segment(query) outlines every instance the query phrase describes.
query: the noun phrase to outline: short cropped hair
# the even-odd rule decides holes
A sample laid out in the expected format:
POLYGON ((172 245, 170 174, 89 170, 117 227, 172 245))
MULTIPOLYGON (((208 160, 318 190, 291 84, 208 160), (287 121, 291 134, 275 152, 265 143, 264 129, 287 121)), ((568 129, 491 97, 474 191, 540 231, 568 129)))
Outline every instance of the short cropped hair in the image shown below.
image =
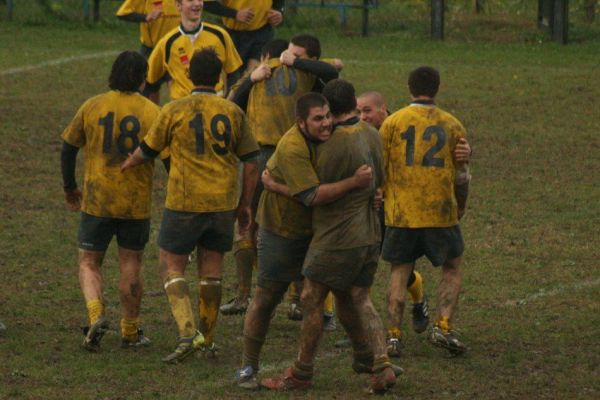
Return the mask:
POLYGON ((305 121, 308 117, 312 108, 318 107, 322 107, 328 104, 327 99, 322 95, 318 93, 313 92, 309 92, 300 97, 297 101, 295 109, 296 119, 304 120, 305 121))
POLYGON ((427 66, 421 66, 410 73, 408 81, 408 84, 410 92, 414 97, 423 96, 434 98, 439 90, 440 80, 439 72, 434 68, 427 66))
POLYGON ((195 52, 190 62, 189 76, 195 86, 215 86, 219 81, 222 68, 222 63, 213 47, 209 47, 195 52))
POLYGON ((355 90, 354 86, 348 81, 341 79, 335 79, 328 82, 325 86, 322 92, 325 98, 328 100, 332 114, 336 116, 355 111, 357 106, 355 90))
POLYGON ((261 56, 267 56, 267 55, 271 58, 276 58, 280 56, 282 52, 288 48, 289 44, 288 40, 282 39, 274 39, 265 44, 261 52, 261 56))
POLYGON ((138 53, 133 51, 124 51, 117 56, 112 66, 110 75, 108 80, 110 89, 126 92, 133 92, 137 91, 145 80, 147 75, 148 65, 146 59, 138 53))
POLYGON ((321 55, 321 48, 319 39, 312 35, 308 34, 299 34, 291 38, 290 42, 295 45, 301 47, 305 49, 308 57, 313 58, 319 59, 321 55))

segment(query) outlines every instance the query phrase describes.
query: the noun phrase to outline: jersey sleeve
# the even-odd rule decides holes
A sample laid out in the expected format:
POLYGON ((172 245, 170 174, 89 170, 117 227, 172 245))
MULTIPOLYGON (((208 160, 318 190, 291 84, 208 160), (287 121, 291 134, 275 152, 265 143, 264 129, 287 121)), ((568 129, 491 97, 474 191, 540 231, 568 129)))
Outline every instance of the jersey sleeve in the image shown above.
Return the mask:
POLYGON ((67 143, 73 146, 80 148, 84 146, 86 142, 85 132, 84 127, 84 120, 85 110, 88 103, 86 102, 81 106, 76 114, 72 120, 62 133, 61 138, 67 143))
POLYGON ((238 157, 242 160, 247 161, 252 158, 253 154, 258 154, 259 148, 257 143, 252 133, 246 116, 243 113, 242 120, 240 126, 240 134, 236 143, 235 148, 235 152, 238 157))
POLYGON ((225 32, 224 36, 225 46, 225 61, 223 67, 226 74, 232 73, 238 70, 243 64, 239 54, 236 49, 235 45, 229 34, 225 32))
POLYGON ((153 123, 143 141, 153 150, 157 152, 161 152, 168 147, 171 139, 170 115, 164 108, 153 123))
POLYGON ((302 149, 301 146, 290 146, 281 155, 284 161, 277 166, 288 187, 291 196, 295 196, 319 185, 320 182, 312 164, 310 158, 310 154, 308 149, 302 149))
POLYGON ((123 3, 116 13, 116 16, 123 16, 134 13, 145 13, 145 7, 144 0, 127 0, 123 2, 123 3))
POLYGON ((166 55, 165 53, 166 49, 165 42, 161 40, 157 46, 152 51, 148 60, 148 72, 146 80, 149 84, 156 84, 159 80, 163 78, 167 72, 167 69, 165 63, 166 55))

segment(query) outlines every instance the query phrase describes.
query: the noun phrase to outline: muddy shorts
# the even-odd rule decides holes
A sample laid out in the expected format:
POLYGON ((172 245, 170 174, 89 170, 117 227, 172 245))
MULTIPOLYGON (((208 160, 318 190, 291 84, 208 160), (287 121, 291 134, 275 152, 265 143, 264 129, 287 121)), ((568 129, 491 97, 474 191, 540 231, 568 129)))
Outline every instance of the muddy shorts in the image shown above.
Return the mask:
POLYGON ((106 217, 98 217, 82 212, 78 233, 79 248, 83 250, 96 251, 105 251, 108 247, 113 236, 116 236, 119 247, 130 250, 137 251, 143 250, 149 239, 150 223, 150 219, 122 219, 106 217))
POLYGON ((239 54, 245 65, 249 59, 260 60, 263 47, 274 38, 274 28, 268 23, 257 30, 249 31, 227 29, 232 39, 239 54))

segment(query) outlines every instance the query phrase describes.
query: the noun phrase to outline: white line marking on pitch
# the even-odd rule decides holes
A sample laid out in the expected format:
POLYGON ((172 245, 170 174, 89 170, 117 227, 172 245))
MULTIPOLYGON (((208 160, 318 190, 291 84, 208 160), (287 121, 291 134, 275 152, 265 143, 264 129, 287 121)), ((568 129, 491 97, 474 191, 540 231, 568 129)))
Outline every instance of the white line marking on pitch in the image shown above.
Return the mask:
POLYGON ((48 61, 37 64, 27 65, 20 67, 11 68, 6 70, 0 71, 0 76, 10 75, 17 74, 46 67, 55 66, 68 63, 75 61, 86 60, 90 59, 101 58, 118 54, 118 52, 114 51, 106 51, 103 52, 81 55, 66 57, 48 61))
POLYGON ((550 297, 555 296, 563 292, 571 290, 577 290, 581 289, 595 286, 600 285, 600 278, 590 281, 584 281, 584 282, 572 285, 560 285, 552 289, 540 289, 535 293, 533 294, 518 300, 510 300, 506 302, 506 305, 513 306, 517 306, 524 305, 531 301, 541 298, 546 297, 550 297))

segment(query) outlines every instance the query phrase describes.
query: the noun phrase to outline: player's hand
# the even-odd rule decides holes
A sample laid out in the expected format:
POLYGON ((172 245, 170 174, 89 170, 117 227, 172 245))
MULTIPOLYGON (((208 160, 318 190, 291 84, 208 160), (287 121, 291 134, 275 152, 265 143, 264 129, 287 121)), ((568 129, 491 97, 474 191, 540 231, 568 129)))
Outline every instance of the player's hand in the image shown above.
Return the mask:
POLYGON ((261 175, 261 180, 263 185, 266 190, 273 192, 275 191, 274 188, 276 182, 270 173, 266 168, 261 175))
POLYGON ((456 146, 454 153, 454 157, 456 162, 468 162, 470 158, 472 151, 472 150, 470 146, 465 138, 460 138, 456 146))
POLYGON ((331 60, 330 63, 338 72, 342 70, 344 68, 344 64, 341 59, 337 58, 335 58, 331 60))
POLYGON ((270 9, 267 14, 267 19, 269 23, 270 24, 275 27, 281 24, 283 20, 283 16, 281 12, 273 9, 270 9))
POLYGON ((67 208, 73 211, 77 211, 80 210, 81 206, 82 193, 79 189, 75 189, 71 191, 65 191, 65 199, 67 208))
POLYGON ((383 191, 379 188, 378 188, 375 193, 373 199, 373 208, 376 210, 378 210, 382 208, 383 204, 383 191))
POLYGON ((259 82, 268 79, 271 75, 271 69, 269 65, 265 63, 261 63, 258 67, 254 69, 250 75, 252 82, 259 82))
POLYGON ((132 152, 131 151, 128 155, 127 159, 121 164, 120 168, 121 172, 123 172, 127 169, 132 168, 133 166, 134 153, 132 152))
POLYGON ((236 216, 238 223, 238 230, 240 235, 245 234, 249 229, 252 222, 252 211, 250 205, 244 205, 240 203, 236 211, 236 216))
POLYGON ((280 62, 285 65, 290 66, 292 66, 294 62, 297 57, 290 51, 286 50, 281 53, 280 58, 280 62))
POLYGON ((155 20, 162 16, 163 13, 161 9, 154 9, 146 15, 146 22, 150 22, 155 20))
POLYGON ((371 167, 365 164, 361 165, 355 172, 353 177, 355 182, 355 188, 365 188, 370 185, 373 178, 373 175, 371 167))
POLYGON ((465 208, 458 208, 457 215, 458 213, 458 218, 460 221, 465 214, 465 210, 466 212, 465 208))
POLYGON ((244 8, 237 11, 236 16, 236 20, 243 23, 248 24, 251 22, 254 16, 254 12, 252 8, 248 7, 249 8, 244 8))

